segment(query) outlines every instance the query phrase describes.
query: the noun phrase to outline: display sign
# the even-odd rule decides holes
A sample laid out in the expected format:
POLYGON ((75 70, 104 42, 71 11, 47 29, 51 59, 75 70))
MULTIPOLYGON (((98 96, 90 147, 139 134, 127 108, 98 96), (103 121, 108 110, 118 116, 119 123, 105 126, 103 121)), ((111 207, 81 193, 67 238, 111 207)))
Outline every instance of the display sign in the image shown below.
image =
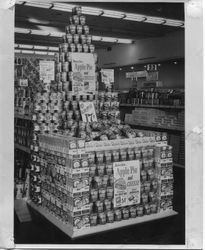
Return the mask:
POLYGON ((137 71, 136 74, 137 72, 137 77, 140 78, 145 78, 147 75, 147 71, 143 70, 145 71, 137 71))
POLYGON ((157 81, 159 79, 159 75, 158 71, 149 71, 151 72, 147 72, 146 80, 149 81, 157 81))
POLYGON ((113 83, 114 83, 114 69, 101 69, 101 78, 102 82, 106 84, 113 83))
POLYGON ((97 121, 97 118, 95 110, 94 103, 92 102, 80 102, 80 108, 82 119, 85 122, 92 122, 97 121))
POLYGON ((28 79, 19 79, 19 86, 23 87, 27 87, 28 85, 28 79))
POLYGON ((126 78, 130 78, 134 79, 134 77, 137 81, 137 72, 126 72, 126 78))
POLYGON ((139 160, 135 160, 131 161, 113 162, 114 178, 114 207, 121 207, 138 204, 140 203, 140 167, 139 160))
POLYGON ((83 94, 89 92, 94 92, 96 89, 96 80, 95 67, 95 63, 93 54, 89 53, 72 53, 72 73, 73 71, 72 79, 73 77, 72 86, 72 90, 73 94, 83 94))
POLYGON ((40 80, 41 80, 46 83, 51 83, 49 82, 54 81, 55 77, 54 76, 55 74, 54 61, 50 61, 42 60, 39 62, 40 68, 40 80))

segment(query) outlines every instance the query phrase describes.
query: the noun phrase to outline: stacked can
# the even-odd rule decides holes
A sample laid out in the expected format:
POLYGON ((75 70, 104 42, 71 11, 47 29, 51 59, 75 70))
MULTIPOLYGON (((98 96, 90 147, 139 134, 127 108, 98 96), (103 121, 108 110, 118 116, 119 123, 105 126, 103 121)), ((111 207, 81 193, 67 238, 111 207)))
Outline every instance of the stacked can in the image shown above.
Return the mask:
POLYGON ((154 160, 154 147, 147 148, 143 148, 127 148, 119 150, 99 151, 94 152, 90 152, 89 156, 90 176, 90 185, 91 189, 90 194, 90 202, 93 202, 92 208, 92 212, 90 216, 90 220, 91 226, 96 226, 97 224, 101 224, 110 223, 115 221, 119 221, 124 219, 135 218, 136 216, 140 216, 147 215, 153 213, 157 213, 158 209, 158 181, 156 177, 155 167, 154 160), (141 199, 140 204, 136 205, 119 208, 115 208, 113 201, 114 195, 114 191, 113 166, 113 162, 125 161, 129 161, 132 160, 140 160, 141 176, 141 199))
POLYGON ((156 164, 155 162, 156 167, 159 186, 159 197, 160 195, 159 202, 160 200, 159 210, 162 211, 173 209, 173 181, 174 183, 173 174, 173 161, 172 150, 172 146, 167 145, 165 146, 157 145, 155 151, 155 158, 156 164))
MULTIPOLYGON (((72 64, 71 66, 72 58, 72 53, 76 52, 81 53, 92 53, 96 64, 98 60, 97 55, 95 52, 95 46, 92 42, 92 37, 89 32, 89 27, 86 23, 86 17, 82 15, 81 7, 76 7, 73 9, 72 15, 69 20, 69 24, 65 28, 65 35, 63 35, 63 43, 59 44, 59 53, 55 53, 56 71, 56 81, 58 84, 58 89, 63 91, 68 92, 72 91, 72 64), (76 8, 79 10, 76 12, 76 8)), ((98 85, 97 77, 96 79, 96 85, 98 85)), ((98 74, 96 71, 96 77, 98 74)))

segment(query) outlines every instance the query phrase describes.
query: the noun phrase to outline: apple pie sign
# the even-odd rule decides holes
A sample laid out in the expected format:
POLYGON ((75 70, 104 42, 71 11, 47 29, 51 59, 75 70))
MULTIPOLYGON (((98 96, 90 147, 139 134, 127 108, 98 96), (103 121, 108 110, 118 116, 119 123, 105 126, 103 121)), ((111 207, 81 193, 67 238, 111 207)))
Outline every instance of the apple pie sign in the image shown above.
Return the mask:
POLYGON ((114 178, 114 207, 120 207, 138 204, 140 203, 140 169, 139 160, 135 160, 131 161, 113 162, 114 178))
POLYGON ((95 107, 93 102, 80 102, 80 108, 82 119, 85 122, 93 122, 97 121, 97 115, 96 117, 95 107))

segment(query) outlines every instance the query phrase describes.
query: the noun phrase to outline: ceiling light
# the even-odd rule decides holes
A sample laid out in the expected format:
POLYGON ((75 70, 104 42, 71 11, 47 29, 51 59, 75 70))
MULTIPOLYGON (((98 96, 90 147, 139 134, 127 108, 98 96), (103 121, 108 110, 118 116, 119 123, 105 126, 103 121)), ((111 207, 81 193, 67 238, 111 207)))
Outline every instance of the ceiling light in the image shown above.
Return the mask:
POLYGON ((44 25, 48 25, 49 23, 49 21, 41 20, 34 18, 28 18, 28 20, 29 22, 39 24, 40 23, 44 25))
POLYGON ((33 7, 46 8, 48 9, 49 8, 53 5, 52 4, 41 2, 34 2, 28 1, 30 2, 25 2, 25 4, 24 5, 33 7))
POLYGON ((131 68, 132 69, 134 69, 133 65, 131 68))
POLYGON ((21 50, 17 49, 15 49, 15 53, 21 53, 21 50))
POLYGON ((175 66, 178 62, 176 61, 174 61, 175 66))
POLYGON ((37 49, 42 50, 48 50, 48 47, 46 46, 40 46, 36 45, 35 44, 34 49, 39 50, 37 49))
POLYGON ((34 55, 35 54, 47 55, 49 53, 42 51, 34 51, 34 55))
POLYGON ((59 51, 59 47, 48 47, 48 50, 51 51, 59 51))
POLYGON ((102 14, 104 12, 100 9, 90 7, 86 7, 82 6, 82 13, 85 14, 90 15, 94 15, 98 16, 102 14))
POLYGON ((47 55, 55 56, 54 55, 56 54, 53 52, 48 52, 47 55))
POLYGON ((21 50, 21 52, 28 54, 33 54, 33 50, 21 50))
POLYGON ((117 18, 124 18, 125 17, 125 13, 116 11, 107 10, 103 10, 103 12, 102 16, 106 17, 117 18))
POLYGON ((125 13, 126 16, 122 19, 124 20, 135 21, 141 22, 146 20, 146 17, 143 15, 129 13, 125 13))
MULTIPOLYGON (((50 33, 46 31, 42 30, 33 30, 23 29, 15 28, 15 32, 17 33, 21 33, 35 35, 48 36, 57 37, 61 37, 66 33, 62 32, 50 32, 50 33)), ((121 43, 128 44, 132 43, 132 40, 130 39, 124 39, 111 37, 107 37, 93 36, 93 40, 96 41, 108 42, 117 43, 121 43)))
POLYGON ((157 24, 161 24, 165 23, 165 19, 156 17, 147 16, 145 22, 150 23, 157 24))
POLYGON ((166 19, 165 21, 167 21, 163 24, 169 26, 181 27, 180 26, 182 27, 184 24, 184 22, 182 21, 170 19, 166 19))
POLYGON ((33 45, 20 44, 19 43, 18 48, 27 49, 32 49, 33 47, 33 45))
POLYGON ((72 12, 72 10, 76 5, 67 4, 55 3, 53 4, 51 9, 56 10, 68 12, 72 12))
POLYGON ((122 69, 123 68, 119 68, 120 72, 122 69))

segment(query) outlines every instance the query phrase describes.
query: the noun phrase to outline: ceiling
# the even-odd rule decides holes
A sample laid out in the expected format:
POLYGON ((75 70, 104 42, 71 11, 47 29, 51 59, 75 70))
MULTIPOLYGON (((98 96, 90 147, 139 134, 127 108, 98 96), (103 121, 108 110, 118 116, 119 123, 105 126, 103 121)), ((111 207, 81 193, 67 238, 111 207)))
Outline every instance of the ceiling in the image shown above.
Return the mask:
MULTIPOLYGON (((120 38, 128 38, 134 40, 155 37, 160 37, 172 32, 179 30, 184 31, 184 29, 179 27, 173 27, 169 26, 124 20, 106 17, 86 15, 86 22, 90 29, 90 33, 93 35, 120 38)), ((34 29, 41 29, 44 25, 44 29, 48 29, 53 26, 58 32, 64 32, 66 26, 71 15, 71 13, 62 11, 19 5, 17 4, 15 8, 15 27, 34 29), (29 19, 35 19, 35 23, 32 21, 29 19)), ((180 20, 184 20, 184 3, 138 3, 124 2, 120 3, 108 2, 78 2, 80 5, 127 12, 167 18, 180 20)), ((57 46, 61 42, 61 38, 15 33, 15 43, 22 44, 44 45, 49 46, 57 46)), ((113 45, 113 44, 105 42, 94 42, 97 48, 106 48, 113 45)))

